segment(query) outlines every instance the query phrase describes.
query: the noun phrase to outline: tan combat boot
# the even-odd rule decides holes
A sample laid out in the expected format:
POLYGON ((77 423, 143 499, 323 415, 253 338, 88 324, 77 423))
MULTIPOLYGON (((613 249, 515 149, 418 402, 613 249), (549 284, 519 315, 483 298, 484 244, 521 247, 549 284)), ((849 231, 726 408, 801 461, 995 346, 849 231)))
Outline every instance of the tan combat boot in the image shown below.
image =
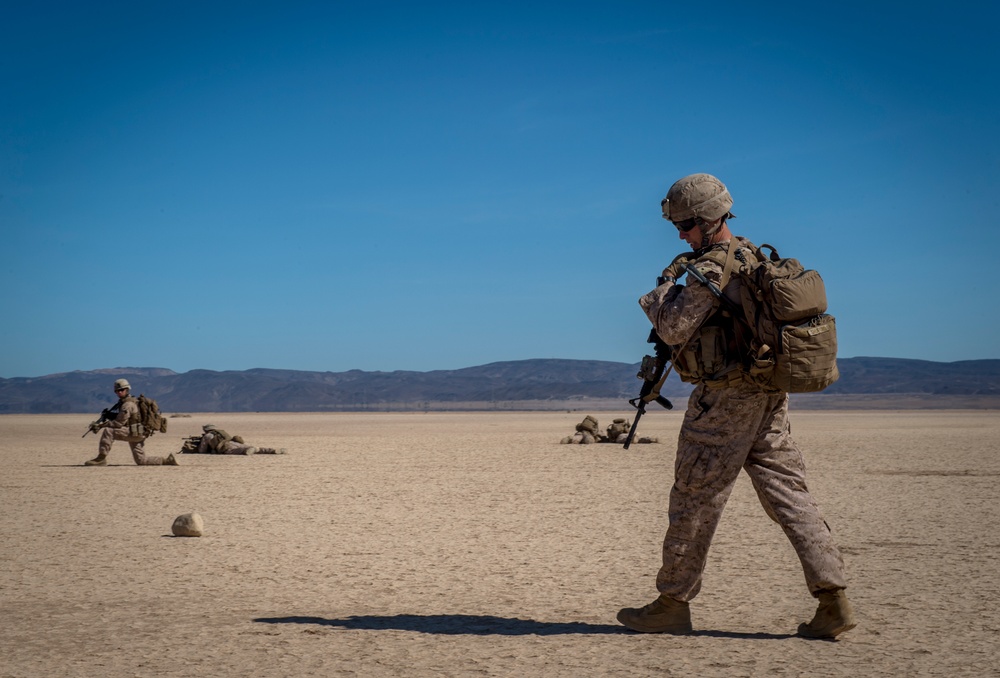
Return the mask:
POLYGON ((253 455, 259 452, 258 447, 254 447, 250 446, 252 447, 244 448, 243 453, 244 455, 248 456, 253 455))
POLYGON ((676 635, 692 633, 692 627, 689 607, 689 603, 677 601, 662 594, 658 599, 641 608, 624 608, 617 613, 617 620, 625 626, 634 631, 648 633, 666 633, 676 635))
POLYGON ((170 453, 163 461, 163 465, 167 465, 178 466, 179 464, 175 457, 173 453, 170 453))
POLYGON ((107 466, 107 455, 99 455, 93 459, 88 460, 84 462, 84 465, 89 466, 107 466))
POLYGON ((808 623, 799 624, 798 635, 808 638, 820 638, 831 639, 842 633, 853 629, 856 625, 852 607, 843 588, 832 591, 826 591, 818 593, 819 605, 813 619, 808 623))

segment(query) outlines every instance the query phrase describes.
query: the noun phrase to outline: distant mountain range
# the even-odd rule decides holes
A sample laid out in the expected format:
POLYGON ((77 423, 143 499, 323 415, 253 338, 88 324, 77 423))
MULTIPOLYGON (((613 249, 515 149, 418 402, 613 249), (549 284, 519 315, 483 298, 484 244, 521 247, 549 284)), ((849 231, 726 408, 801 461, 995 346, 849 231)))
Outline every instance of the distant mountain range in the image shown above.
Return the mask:
MULTIPOLYGON (((638 364, 586 360, 536 359, 495 363, 455 370, 382 372, 378 371, 317 372, 269 369, 238 371, 194 370, 180 374, 164 368, 118 368, 64 373, 32 378, 0 378, 0 413, 96 413, 113 401, 112 382, 119 377, 129 378, 135 396, 141 392, 156 399, 164 412, 306 412, 331 411, 487 409, 563 409, 571 406, 600 408, 601 403, 614 406, 636 396, 641 384, 637 378, 638 364)), ((884 405, 917 399, 929 406, 950 400, 964 407, 1000 407, 1000 360, 980 360, 945 363, 919 360, 862 357, 838 360, 841 379, 821 394, 792 397, 804 407, 827 407, 851 395, 851 402, 879 402, 884 405)), ((692 388, 671 375, 662 392, 669 398, 684 398, 692 388)))

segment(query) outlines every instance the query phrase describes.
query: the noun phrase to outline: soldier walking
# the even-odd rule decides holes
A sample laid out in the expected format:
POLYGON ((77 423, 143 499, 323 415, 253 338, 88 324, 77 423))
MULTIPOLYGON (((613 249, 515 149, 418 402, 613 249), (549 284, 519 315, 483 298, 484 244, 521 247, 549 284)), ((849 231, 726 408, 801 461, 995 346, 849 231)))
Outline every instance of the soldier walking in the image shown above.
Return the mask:
MULTIPOLYGON (((781 526, 799 557, 810 593, 820 602, 813 620, 798 625, 799 636, 830 639, 855 627, 854 613, 845 593, 847 582, 841 554, 817 505, 807 489, 802 454, 790 434, 787 393, 767 391, 744 377, 742 356, 729 355, 734 320, 724 313, 706 284, 677 285, 681 271, 664 271, 664 283, 641 298, 640 304, 661 339, 673 349, 675 367, 686 380, 697 384, 690 397, 679 436, 674 480, 669 499, 669 525, 663 544, 661 567, 655 580, 660 597, 642 608, 622 608, 616 619, 634 631, 679 634, 692 632, 689 602, 699 593, 709 548, 725 504, 742 469, 747 472, 767 514, 781 526)), ((670 221, 694 252, 690 262, 727 296, 738 299, 738 280, 723 282, 724 270, 710 254, 714 250, 727 249, 734 238, 727 225, 733 200, 723 183, 707 173, 684 177, 672 185, 661 205, 664 218, 670 221)), ((737 238, 736 258, 750 253, 751 242, 737 238)))

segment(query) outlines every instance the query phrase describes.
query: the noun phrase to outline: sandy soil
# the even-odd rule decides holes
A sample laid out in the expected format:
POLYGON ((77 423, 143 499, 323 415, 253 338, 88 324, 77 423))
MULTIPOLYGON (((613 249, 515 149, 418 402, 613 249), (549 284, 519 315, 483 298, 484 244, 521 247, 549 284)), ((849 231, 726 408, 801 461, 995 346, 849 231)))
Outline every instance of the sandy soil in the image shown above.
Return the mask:
MULTIPOLYGON (((285 414, 216 414, 170 419, 170 431, 148 441, 150 454, 166 454, 209 421, 260 445, 290 448, 287 456, 228 457, 184 455, 178 467, 135 467, 125 444, 116 444, 108 468, 81 467, 95 453, 97 437, 80 438, 91 416, 0 416, 2 530, 0 534, 0 676, 845 676, 1000 675, 1000 511, 995 490, 1000 470, 1000 415, 996 412, 795 412, 791 421, 808 462, 810 484, 845 554, 860 624, 838 642, 806 641, 791 634, 815 609, 794 554, 777 526, 765 517, 745 476, 740 479, 715 541, 702 593, 692 604, 696 634, 685 637, 635 635, 615 623, 617 609, 653 600, 679 414, 656 411, 643 420, 642 432, 666 442, 623 450, 613 445, 558 445, 582 418, 582 413, 285 414), (192 510, 205 517, 205 537, 170 537, 174 517, 192 510)), ((603 427, 616 413, 596 413, 603 427)))

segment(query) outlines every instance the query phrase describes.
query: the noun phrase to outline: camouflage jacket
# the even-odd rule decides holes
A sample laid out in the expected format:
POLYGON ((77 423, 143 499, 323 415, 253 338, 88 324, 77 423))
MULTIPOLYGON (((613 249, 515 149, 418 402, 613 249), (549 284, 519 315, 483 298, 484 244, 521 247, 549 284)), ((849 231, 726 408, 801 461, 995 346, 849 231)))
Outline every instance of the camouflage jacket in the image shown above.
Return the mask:
MULTIPOLYGON (((668 281, 640 298, 639 302, 660 338, 670 346, 675 370, 685 382, 727 385, 742 379, 740 372, 744 357, 739 354, 734 337, 734 321, 720 309, 720 302, 705 285, 688 276, 686 285, 668 281)), ((720 262, 719 251, 725 256, 729 240, 694 256, 690 263, 703 275, 718 287, 722 284, 723 266, 720 262)), ((732 275, 723 290, 725 296, 739 305, 739 281, 732 275)), ((753 245, 744 238, 737 237, 741 250, 753 245)))

